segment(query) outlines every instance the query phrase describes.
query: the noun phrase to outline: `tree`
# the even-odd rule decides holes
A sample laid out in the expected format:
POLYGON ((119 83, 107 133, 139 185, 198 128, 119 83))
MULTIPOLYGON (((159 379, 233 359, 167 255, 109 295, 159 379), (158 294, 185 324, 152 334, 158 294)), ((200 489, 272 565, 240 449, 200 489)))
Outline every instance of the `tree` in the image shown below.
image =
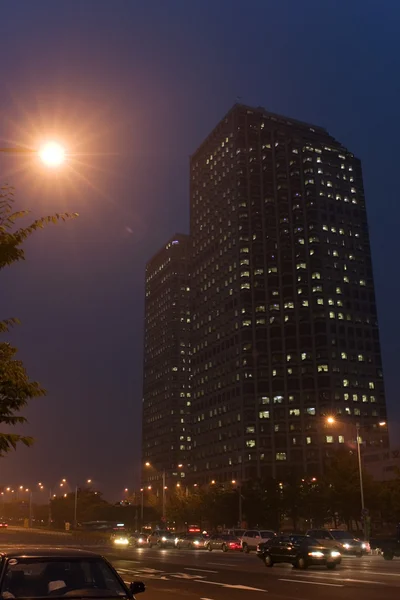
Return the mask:
MULTIPOLYGON (((7 342, 3 341, 0 344, 0 424, 13 427, 26 422, 26 418, 19 414, 26 405, 29 399, 46 395, 46 390, 36 381, 31 381, 22 362, 16 358, 17 349, 7 342)), ((48 224, 66 220, 76 217, 76 213, 71 214, 67 213, 44 217, 36 220, 26 227, 16 227, 16 223, 28 215, 30 211, 14 211, 14 193, 12 188, 5 186, 0 189, 0 270, 26 258, 23 243, 35 232, 48 224)), ((19 443, 30 446, 34 440, 30 437, 12 433, 0 433, 0 457, 4 456, 9 451, 16 448, 19 443)), ((12 317, 0 321, 0 335, 9 332, 10 328, 19 323, 18 319, 12 317)))

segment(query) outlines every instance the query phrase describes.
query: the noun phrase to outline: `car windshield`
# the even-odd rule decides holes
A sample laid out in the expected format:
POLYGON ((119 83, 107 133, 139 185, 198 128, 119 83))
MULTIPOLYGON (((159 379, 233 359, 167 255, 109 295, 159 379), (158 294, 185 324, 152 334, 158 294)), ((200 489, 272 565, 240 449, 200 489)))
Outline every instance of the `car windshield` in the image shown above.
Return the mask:
POLYGON ((264 539, 268 539, 274 537, 274 533, 273 531, 269 531, 265 530, 260 532, 262 538, 264 539))
POLYGON ((1 598, 5 600, 16 598, 59 598, 63 597, 88 598, 104 598, 127 597, 127 591, 121 583, 111 567, 102 558, 24 558, 10 558, 7 562, 1 589, 1 598))
POLYGON ((346 531, 330 531, 330 532, 334 538, 340 540, 344 540, 353 539, 353 535, 350 533, 346 531))

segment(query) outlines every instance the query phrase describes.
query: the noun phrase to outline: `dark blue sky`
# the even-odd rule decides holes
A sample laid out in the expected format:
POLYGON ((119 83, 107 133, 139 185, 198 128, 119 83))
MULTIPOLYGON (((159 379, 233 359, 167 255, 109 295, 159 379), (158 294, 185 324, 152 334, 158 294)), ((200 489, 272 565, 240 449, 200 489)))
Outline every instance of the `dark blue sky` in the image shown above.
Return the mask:
POLYGON ((36 215, 65 210, 80 212, 80 220, 40 232, 29 243, 28 261, 1 273, 0 316, 19 315, 23 324, 13 336, 31 376, 40 380, 49 390, 48 398, 32 401, 27 412, 30 424, 24 429, 38 439, 33 450, 22 449, 1 461, 1 482, 32 484, 39 480, 52 484, 66 475, 73 481, 92 477, 100 487, 117 492, 131 483, 140 466, 140 438, 144 262, 177 230, 188 231, 188 157, 239 96, 244 102, 324 126, 363 161, 390 417, 399 431, 400 281, 399 273, 400 241, 399 169, 400 161, 400 43, 398 33, 400 3, 394 1, 340 0, 201 0, 124 1, 120 0, 3 0, 0 39, 0 71, 3 79, 0 100, 0 136, 4 142, 30 145, 50 135, 58 135, 75 155, 70 167, 57 175, 3 154, 0 158, 1 178, 16 186, 19 207, 32 209, 36 215))

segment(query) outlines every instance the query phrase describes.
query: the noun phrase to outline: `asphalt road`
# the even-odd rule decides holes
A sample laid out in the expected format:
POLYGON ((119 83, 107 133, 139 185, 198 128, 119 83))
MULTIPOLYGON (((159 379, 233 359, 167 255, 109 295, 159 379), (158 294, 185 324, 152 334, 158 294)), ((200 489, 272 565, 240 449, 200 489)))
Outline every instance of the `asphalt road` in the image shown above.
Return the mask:
MULTIPOLYGON (((287 565, 278 565, 268 569, 253 553, 249 555, 233 552, 225 553, 218 551, 209 552, 200 550, 150 549, 122 549, 85 543, 84 548, 93 550, 107 556, 127 582, 143 580, 148 588, 142 600, 254 600, 267 593, 270 600, 320 600, 321 596, 326 600, 354 600, 358 598, 365 600, 398 600, 400 596, 400 559, 385 561, 379 556, 358 558, 344 557, 341 565, 333 572, 321 567, 310 568, 306 571, 298 571, 287 565)), ((9 530, 0 534, 0 550, 28 546, 78 546, 67 536, 39 534, 9 530)))

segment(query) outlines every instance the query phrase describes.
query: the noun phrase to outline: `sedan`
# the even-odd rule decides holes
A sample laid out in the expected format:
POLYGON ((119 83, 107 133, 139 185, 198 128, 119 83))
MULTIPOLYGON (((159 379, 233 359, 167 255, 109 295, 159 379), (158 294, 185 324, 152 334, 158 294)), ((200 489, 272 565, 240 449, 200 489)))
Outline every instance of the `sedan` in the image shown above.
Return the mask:
POLYGON ((205 546, 207 550, 211 551, 215 549, 219 549, 225 552, 234 550, 238 551, 242 551, 241 542, 236 536, 228 534, 217 534, 211 536, 206 542, 205 546))
POLYGON ((276 563, 291 563, 295 568, 306 569, 312 565, 320 565, 325 566, 329 569, 335 569, 337 565, 341 563, 341 553, 337 550, 323 546, 316 540, 307 536, 297 535, 286 535, 282 536, 278 536, 268 542, 259 545, 257 549, 257 556, 264 562, 267 567, 271 567, 276 563))
POLYGON ((67 549, 29 548, 0 554, 2 565, 0 580, 1 595, 3 599, 17 599, 22 598, 37 599, 45 597, 73 597, 82 600, 89 599, 122 598, 134 600, 134 595, 145 591, 145 585, 141 582, 137 581, 127 585, 108 561, 101 556, 87 551, 67 549))
POLYGON ((176 548, 202 549, 204 549, 207 541, 209 537, 202 534, 189 533, 177 535, 175 539, 175 544, 176 548))

